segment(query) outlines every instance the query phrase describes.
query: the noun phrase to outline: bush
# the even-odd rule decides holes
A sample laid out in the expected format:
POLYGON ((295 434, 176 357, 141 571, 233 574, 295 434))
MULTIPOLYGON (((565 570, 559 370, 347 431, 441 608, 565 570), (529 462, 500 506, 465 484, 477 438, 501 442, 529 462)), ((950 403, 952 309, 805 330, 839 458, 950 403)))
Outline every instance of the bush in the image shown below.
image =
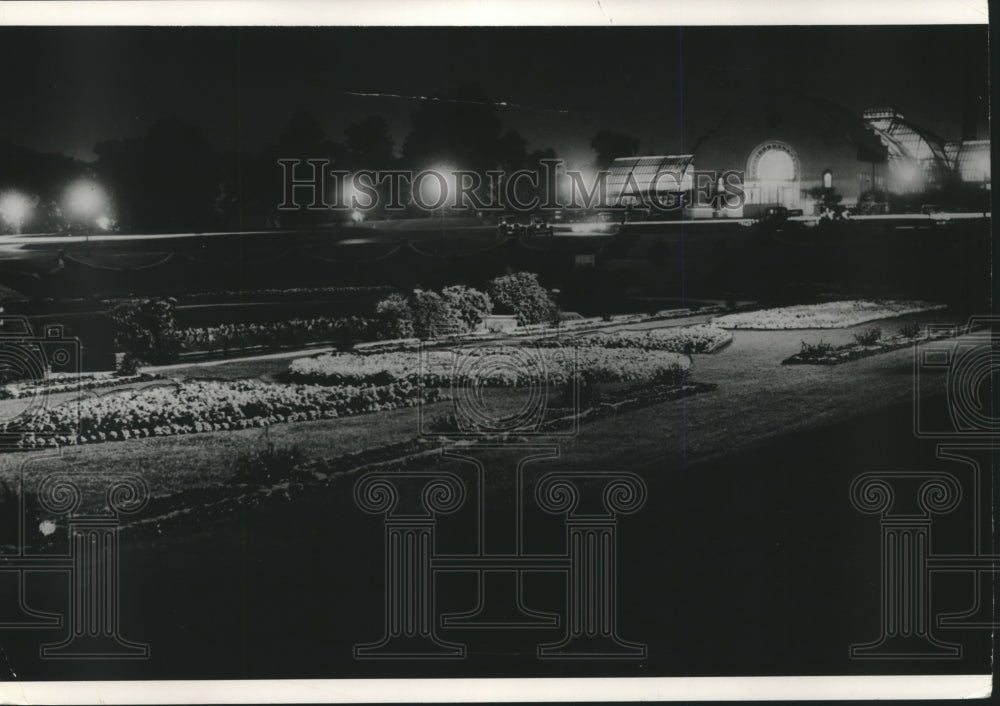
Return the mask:
POLYGON ((490 312, 492 308, 492 302, 486 293, 461 285, 442 288, 441 296, 452 309, 454 313, 463 323, 466 331, 473 331, 490 312))
POLYGON ((877 327, 873 327, 853 335, 855 340, 860 345, 874 345, 881 339, 882 335, 881 329, 877 327))
POLYGON ((263 484, 278 482, 292 478, 297 473, 297 468, 305 459, 298 447, 276 448, 274 442, 269 442, 267 448, 253 453, 241 452, 236 460, 233 480, 238 483, 263 484))
POLYGON ((176 360, 181 350, 181 335, 177 328, 174 311, 175 299, 151 299, 140 302, 128 302, 120 305, 113 310, 111 316, 115 329, 115 343, 118 348, 141 361, 153 364, 167 364, 176 360))
POLYGON ((124 377, 138 375, 141 362, 133 353, 125 353, 115 372, 116 375, 124 377))
POLYGON ((690 378, 690 371, 680 365, 675 363, 667 367, 657 369, 653 374, 651 381, 655 384, 671 386, 685 385, 690 378))
POLYGON ((520 272, 500 276, 490 282, 487 289, 489 296, 494 303, 508 308, 514 312, 519 325, 537 324, 552 321, 553 311, 559 309, 538 281, 537 275, 529 272, 520 272))
POLYGON ((899 334, 907 338, 915 338, 919 336, 921 332, 921 326, 919 322, 911 322, 901 325, 899 328, 899 334))
POLYGON ((407 299, 400 295, 394 294, 379 302, 376 306, 376 338, 380 340, 388 340, 414 337, 414 321, 413 312, 407 299))
POLYGON ((435 292, 416 289, 412 294, 409 301, 413 317, 413 335, 424 340, 461 332, 465 330, 463 322, 458 313, 448 302, 445 298, 435 292))
POLYGON ((812 345, 802 340, 801 344, 800 357, 805 360, 812 360, 825 358, 831 354, 833 350, 833 345, 827 342, 821 341, 812 345))

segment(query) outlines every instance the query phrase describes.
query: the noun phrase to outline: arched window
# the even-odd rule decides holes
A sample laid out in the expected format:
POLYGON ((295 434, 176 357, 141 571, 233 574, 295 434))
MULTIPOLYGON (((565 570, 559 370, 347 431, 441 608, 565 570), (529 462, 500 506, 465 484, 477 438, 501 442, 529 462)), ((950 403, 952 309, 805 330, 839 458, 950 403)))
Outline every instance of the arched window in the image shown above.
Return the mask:
POLYGON ((829 189, 833 187, 833 176, 831 170, 825 170, 822 176, 823 184, 823 188, 829 189))

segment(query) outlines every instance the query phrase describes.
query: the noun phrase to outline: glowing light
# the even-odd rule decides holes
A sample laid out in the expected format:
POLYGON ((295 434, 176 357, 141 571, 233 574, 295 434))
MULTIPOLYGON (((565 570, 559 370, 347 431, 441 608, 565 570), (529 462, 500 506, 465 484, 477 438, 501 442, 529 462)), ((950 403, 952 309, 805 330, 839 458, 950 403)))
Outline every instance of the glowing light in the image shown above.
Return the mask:
POLYGON ((105 215, 100 215, 96 220, 97 226, 103 230, 109 230, 113 226, 113 222, 109 216, 105 215))
POLYGON ((920 174, 920 170, 918 164, 914 161, 903 161, 898 164, 896 168, 896 174, 899 180, 904 184, 911 185, 918 181, 920 174))
POLYGON ((18 191, 7 191, 0 194, 0 217, 6 225, 18 232, 23 225, 31 220, 35 204, 32 198, 18 191))
POLYGON ((795 177, 795 170, 793 158, 785 151, 781 149, 772 149, 764 154, 760 159, 757 166, 757 175, 759 181, 793 181, 795 177))
POLYGON ((63 200, 64 211, 69 218, 77 221, 97 223, 97 220, 103 216, 107 216, 110 209, 110 200, 104 188, 94 180, 85 178, 72 182, 65 192, 63 200))
POLYGON ((457 180, 455 174, 456 168, 450 165, 439 164, 417 174, 414 178, 413 185, 413 199, 418 206, 430 210, 435 210, 456 205, 457 197, 457 180))
POLYGON ((352 220, 356 222, 360 222, 364 220, 364 215, 361 211, 357 210, 353 210, 351 214, 352 220))

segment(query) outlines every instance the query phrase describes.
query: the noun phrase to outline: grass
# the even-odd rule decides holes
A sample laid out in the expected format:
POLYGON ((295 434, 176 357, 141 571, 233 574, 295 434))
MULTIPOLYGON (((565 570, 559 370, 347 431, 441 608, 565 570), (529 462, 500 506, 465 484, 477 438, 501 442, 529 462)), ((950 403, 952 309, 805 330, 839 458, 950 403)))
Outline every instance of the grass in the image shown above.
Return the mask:
MULTIPOLYGON (((694 460, 756 444, 774 436, 853 415, 907 399, 912 392, 912 353, 908 348, 855 362, 851 367, 781 366, 780 362, 800 347, 800 331, 737 331, 733 345, 712 356, 700 356, 695 364, 694 380, 719 386, 716 392, 658 404, 586 423, 575 438, 560 440, 566 464, 574 468, 625 467, 649 473, 663 473, 694 460)), ((107 473, 140 473, 154 495, 168 495, 183 489, 230 483, 240 454, 256 453, 273 443, 280 448, 296 447, 306 459, 328 458, 418 437, 418 409, 408 408, 380 413, 327 420, 274 425, 267 430, 255 429, 134 440, 69 448, 54 458, 48 451, 0 454, 0 479, 11 479, 25 462, 33 472, 68 469, 86 479, 107 473)), ((263 360, 176 371, 179 376, 245 376, 253 372, 262 377, 284 369, 288 360, 263 360)), ((823 333, 834 344, 849 343, 860 328, 823 333)), ((427 406, 426 413, 432 416, 449 412, 449 402, 427 406)), ((520 398, 519 390, 494 390, 502 397, 520 398)))
POLYGON ((330 457, 413 438, 417 435, 418 417, 415 407, 379 413, 319 421, 275 425, 266 430, 251 429, 160 438, 149 438, 68 448, 55 455, 49 451, 0 454, 0 479, 12 480, 23 465, 29 475, 55 471, 69 472, 84 479, 83 484, 96 490, 102 475, 126 473, 141 475, 154 496, 171 494, 189 488, 225 484, 232 480, 239 455, 266 449, 269 442, 281 447, 295 447, 307 458, 330 457))

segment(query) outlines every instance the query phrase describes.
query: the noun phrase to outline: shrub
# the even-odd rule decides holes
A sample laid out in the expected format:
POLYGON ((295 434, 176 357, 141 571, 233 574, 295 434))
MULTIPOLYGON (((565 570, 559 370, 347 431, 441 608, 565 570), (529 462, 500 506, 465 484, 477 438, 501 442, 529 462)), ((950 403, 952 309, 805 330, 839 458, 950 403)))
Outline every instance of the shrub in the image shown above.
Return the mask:
POLYGON ((558 308, 538 281, 537 275, 529 272, 519 272, 504 275, 496 278, 489 283, 487 291, 492 301, 513 311, 520 325, 536 324, 551 321, 554 309, 558 308))
POLYGON ((831 354, 833 350, 833 345, 822 340, 814 344, 810 344, 802 340, 801 344, 800 357, 805 360, 812 360, 825 358, 831 354))
POLYGON ((413 317, 413 334, 417 337, 423 339, 429 339, 460 332, 464 330, 464 324, 458 313, 445 298, 435 292, 416 289, 412 294, 409 301, 413 317))
POLYGON ((881 339, 882 335, 881 329, 877 327, 873 327, 853 335, 855 340, 860 345, 874 345, 881 339))
POLYGON ((899 328, 899 334, 907 338, 915 338, 921 334, 921 327, 920 323, 915 321, 903 324, 899 328))
POLYGON ((387 340, 403 338, 411 338, 414 334, 413 312, 407 299, 400 295, 394 294, 381 301, 376 306, 376 338, 380 340, 387 340))
POLYGON ((116 369, 115 375, 123 377, 138 375, 141 362, 134 354, 127 352, 123 357, 116 369))
POLYGON ((114 309, 111 316, 115 330, 115 343, 120 350, 133 355, 136 359, 153 364, 166 364, 176 360, 181 350, 181 335, 177 328, 174 311, 175 299, 151 299, 140 302, 125 302, 114 309))
POLYGON ((656 369, 653 374, 651 381, 655 384, 673 386, 686 384, 689 378, 690 373, 689 369, 683 367, 679 364, 675 363, 669 366, 656 369))
POLYGON ((297 468, 304 460, 304 455, 297 447, 277 448, 273 442, 269 442, 266 448, 253 453, 241 452, 236 459, 233 480, 239 483, 262 484, 278 482, 291 478, 296 474, 297 468))
POLYGON ((455 314, 465 325, 465 330, 473 331, 490 312, 492 308, 492 302, 486 293, 461 285, 442 288, 441 296, 452 309, 455 314))

